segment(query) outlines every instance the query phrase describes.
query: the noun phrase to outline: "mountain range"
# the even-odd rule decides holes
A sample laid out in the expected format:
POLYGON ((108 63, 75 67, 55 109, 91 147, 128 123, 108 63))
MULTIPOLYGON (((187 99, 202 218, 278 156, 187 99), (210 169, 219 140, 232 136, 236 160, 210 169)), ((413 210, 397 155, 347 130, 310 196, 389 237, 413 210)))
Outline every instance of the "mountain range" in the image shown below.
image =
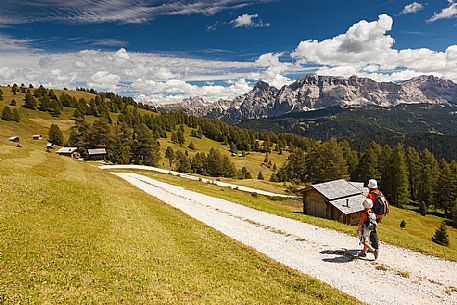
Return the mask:
POLYGON ((310 74, 278 89, 263 81, 259 81, 251 91, 236 97, 232 100, 219 100, 213 103, 205 101, 200 97, 194 97, 188 98, 179 103, 162 106, 167 111, 184 111, 188 114, 233 122, 263 118, 277 117, 294 112, 300 112, 331 107, 365 107, 369 106, 390 107, 405 104, 457 105, 457 84, 452 81, 432 76, 419 76, 400 83, 388 82, 378 82, 371 79, 354 76, 348 78, 331 76, 322 76, 310 74))

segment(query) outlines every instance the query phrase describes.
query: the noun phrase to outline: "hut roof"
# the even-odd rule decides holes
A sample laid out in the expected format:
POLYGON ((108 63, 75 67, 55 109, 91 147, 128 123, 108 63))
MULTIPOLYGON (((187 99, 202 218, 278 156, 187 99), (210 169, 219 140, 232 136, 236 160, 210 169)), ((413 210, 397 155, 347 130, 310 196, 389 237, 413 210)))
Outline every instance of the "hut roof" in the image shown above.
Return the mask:
POLYGON ((13 141, 17 139, 19 139, 19 137, 15 136, 10 137, 8 140, 11 141, 13 141))
POLYGON ((361 194, 361 190, 356 187, 344 179, 337 180, 318 184, 310 186, 315 189, 323 195, 329 200, 333 200, 361 194))
POLYGON ((364 210, 363 206, 363 202, 368 194, 368 189, 364 187, 363 183, 353 182, 349 182, 343 179, 337 180, 313 185, 306 189, 302 190, 303 193, 309 190, 314 189, 324 196, 330 203, 343 213, 347 215, 358 212, 364 210))
POLYGON ((56 151, 57 154, 70 154, 76 151, 77 151, 78 148, 76 147, 63 147, 56 151))
POLYGON ((91 155, 97 155, 106 154, 106 152, 105 148, 98 148, 94 149, 88 149, 88 154, 91 155))
POLYGON ((350 214, 359 212, 364 210, 363 203, 366 197, 362 194, 360 194, 353 196, 329 201, 330 203, 331 204, 343 213, 347 215, 350 214))

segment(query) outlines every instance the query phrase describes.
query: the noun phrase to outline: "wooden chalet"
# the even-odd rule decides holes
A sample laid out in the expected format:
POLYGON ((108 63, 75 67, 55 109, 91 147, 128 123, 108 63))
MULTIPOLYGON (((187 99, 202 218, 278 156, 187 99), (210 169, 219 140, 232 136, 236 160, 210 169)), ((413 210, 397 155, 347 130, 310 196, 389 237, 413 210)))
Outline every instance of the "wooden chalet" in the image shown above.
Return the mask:
POLYGON ((107 153, 105 148, 96 148, 94 149, 88 149, 87 161, 88 160, 105 160, 107 153))
POLYGON ((42 135, 41 134, 37 134, 32 136, 32 140, 41 140, 42 139, 42 135))
POLYGON ((69 157, 74 158, 79 158, 80 156, 79 152, 77 147, 63 147, 56 151, 56 153, 60 155, 69 157))
POLYGON ((303 212, 306 214, 319 217, 338 221, 350 225, 355 225, 359 222, 360 212, 364 210, 362 203, 368 195, 368 189, 364 188, 363 183, 351 182, 341 179, 342 180, 337 180, 313 185, 300 191, 303 195, 303 212))

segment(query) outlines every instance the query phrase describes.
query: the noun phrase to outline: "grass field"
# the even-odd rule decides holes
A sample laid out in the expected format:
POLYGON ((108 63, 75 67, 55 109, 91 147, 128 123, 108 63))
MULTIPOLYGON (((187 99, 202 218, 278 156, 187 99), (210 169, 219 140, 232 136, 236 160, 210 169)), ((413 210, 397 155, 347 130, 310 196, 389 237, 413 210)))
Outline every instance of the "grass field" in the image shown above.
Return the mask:
POLYGON ((44 152, 42 145, 27 138, 17 147, 3 136, 13 131, 22 136, 41 126, 38 122, 27 127, 20 123, 0 121, 0 303, 10 304, 68 304, 85 303, 134 304, 138 303, 157 304, 358 304, 356 300, 310 277, 288 268, 225 236, 144 193, 112 175, 98 169, 94 165, 44 152))
MULTIPOLYGON (((378 233, 382 242, 386 242, 426 254, 432 255, 455 261, 457 261, 457 229, 448 226, 449 239, 451 243, 449 247, 440 246, 432 242, 431 238, 443 219, 436 216, 430 215, 424 216, 412 211, 391 207, 391 211, 389 215, 385 217, 379 227, 378 233), (400 222, 404 219, 407 224, 405 229, 400 228, 400 222)), ((220 187, 213 185, 204 183, 197 181, 193 181, 170 175, 140 171, 143 174, 161 181, 177 185, 199 192, 209 195, 229 200, 260 210, 308 223, 337 230, 351 234, 355 234, 355 227, 342 224, 338 222, 302 214, 302 204, 300 200, 285 200, 271 199, 264 196, 260 196, 255 197, 244 192, 220 187)))
MULTIPOLYGON (((251 179, 243 181, 232 179, 227 179, 221 178, 220 181, 233 182, 238 183, 246 186, 253 187, 269 191, 279 192, 283 192, 285 188, 280 184, 270 183, 268 180, 273 172, 273 170, 262 164, 265 158, 265 154, 258 152, 250 152, 245 157, 232 156, 227 145, 222 144, 204 137, 201 139, 195 138, 190 136, 191 128, 185 126, 184 131, 185 129, 184 135, 186 140, 185 144, 181 146, 171 142, 171 134, 169 131, 167 139, 159 139, 161 150, 161 154, 163 158, 159 167, 170 169, 174 167, 170 167, 168 161, 164 158, 166 149, 170 145, 175 151, 179 150, 183 152, 188 151, 189 156, 193 156, 198 152, 208 153, 213 146, 222 153, 230 157, 231 158, 238 170, 245 166, 254 178, 257 178, 258 173, 261 171, 266 180, 251 179), (194 151, 188 148, 191 141, 195 144, 196 150, 194 151)), ((269 155, 269 159, 276 165, 278 169, 286 162, 290 152, 284 151, 281 155, 277 152, 273 151, 269 155)))

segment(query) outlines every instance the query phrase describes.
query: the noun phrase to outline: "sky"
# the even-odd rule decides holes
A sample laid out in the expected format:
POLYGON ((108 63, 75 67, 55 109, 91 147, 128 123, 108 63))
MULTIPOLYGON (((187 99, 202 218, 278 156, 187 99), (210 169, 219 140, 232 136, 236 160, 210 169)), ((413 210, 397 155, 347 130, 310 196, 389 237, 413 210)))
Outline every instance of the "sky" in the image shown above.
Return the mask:
POLYGON ((177 102, 189 96, 200 96, 209 101, 232 98, 249 91, 260 79, 279 88, 309 73, 323 75, 368 77, 378 81, 399 81, 426 74, 457 81, 457 0, 410 1, 346 0, 310 1, 306 0, 80 0, 0 0, 0 84, 23 83, 58 88, 84 87, 132 96, 138 101, 160 104, 177 102))

